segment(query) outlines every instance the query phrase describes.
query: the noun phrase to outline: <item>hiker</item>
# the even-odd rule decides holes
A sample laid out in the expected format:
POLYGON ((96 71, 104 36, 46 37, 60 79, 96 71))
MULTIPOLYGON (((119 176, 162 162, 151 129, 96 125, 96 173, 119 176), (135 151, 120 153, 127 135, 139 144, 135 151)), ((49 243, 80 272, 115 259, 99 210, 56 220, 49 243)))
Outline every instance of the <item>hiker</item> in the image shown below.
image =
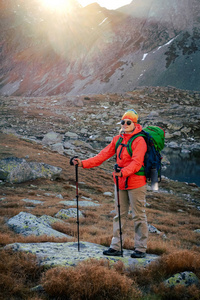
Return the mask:
POLYGON ((132 158, 129 154, 125 146, 130 138, 134 135, 142 131, 142 126, 136 122, 138 122, 138 113, 133 109, 129 109, 122 117, 120 134, 114 137, 111 143, 103 149, 100 153, 93 157, 82 161, 78 158, 73 158, 73 164, 79 166, 77 167, 90 168, 97 167, 116 153, 116 161, 119 168, 118 170, 114 170, 113 175, 115 186, 115 208, 117 213, 117 200, 116 175, 118 178, 118 183, 119 191, 118 195, 120 200, 120 210, 121 226, 119 223, 119 212, 113 219, 113 237, 109 248, 103 252, 104 255, 111 256, 121 256, 120 245, 120 225, 122 233, 124 231, 130 204, 132 212, 132 217, 134 221, 134 251, 131 255, 132 258, 141 258, 146 256, 148 232, 147 218, 145 210, 146 198, 146 176, 141 172, 144 162, 144 157, 147 150, 147 146, 144 138, 140 136, 135 139, 131 145, 132 151, 132 158), (122 138, 122 143, 116 148, 116 144, 120 137, 122 138))

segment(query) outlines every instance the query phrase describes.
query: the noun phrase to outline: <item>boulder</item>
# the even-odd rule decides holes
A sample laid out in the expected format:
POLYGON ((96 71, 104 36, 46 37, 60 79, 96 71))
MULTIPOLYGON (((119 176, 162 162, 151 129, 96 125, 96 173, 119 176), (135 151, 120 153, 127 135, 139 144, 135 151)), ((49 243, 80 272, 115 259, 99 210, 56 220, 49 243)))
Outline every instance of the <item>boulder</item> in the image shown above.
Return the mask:
POLYGON ((12 183, 19 183, 40 178, 46 178, 53 179, 53 180, 59 177, 62 171, 62 169, 58 167, 52 166, 44 163, 28 162, 24 159, 20 158, 12 157, 11 158, 7 158, 0 160, 0 180, 1 180, 12 183))
POLYGON ((66 132, 65 135, 65 137, 72 139, 77 139, 78 137, 79 136, 75 133, 71 132, 66 132))
POLYGON ((62 143, 57 143, 52 145, 51 146, 51 150, 60 153, 58 154, 63 154, 64 152, 64 148, 62 143))
MULTIPOLYGON (((67 209, 61 209, 55 216, 56 218, 65 219, 72 218, 76 218, 77 216, 77 209, 75 208, 71 208, 67 209)), ((79 209, 79 217, 83 217, 83 215, 81 211, 79 209)))
POLYGON ((18 234, 20 234, 26 236, 34 235, 37 236, 41 236, 45 235, 50 237, 65 238, 63 237, 71 238, 71 237, 63 233, 57 231, 52 228, 51 225, 52 224, 56 222, 61 222, 59 219, 48 216, 45 215, 41 217, 37 217, 29 213, 24 212, 20 212, 19 214, 15 216, 8 220, 7 225, 11 228, 18 234))
POLYGON ((17 243, 11 244, 6 246, 5 249, 11 249, 14 251, 22 251, 34 254, 37 256, 38 263, 48 268, 58 266, 73 266, 77 265, 81 261, 92 259, 104 259, 109 260, 111 264, 113 264, 119 261, 123 262, 126 268, 130 268, 134 269, 136 266, 141 267, 145 267, 153 261, 157 260, 159 256, 152 254, 147 254, 145 258, 139 259, 131 258, 130 256, 133 251, 129 250, 123 249, 123 257, 114 257, 104 256, 103 251, 107 248, 101 245, 87 242, 80 241, 80 251, 78 251, 78 246, 77 242, 57 243, 48 242, 44 243, 17 243))
POLYGON ((200 281, 199 280, 197 276, 192 272, 185 271, 185 272, 178 273, 174 275, 168 279, 164 282, 165 286, 170 287, 174 287, 178 285, 189 286, 193 284, 199 284, 200 281))
POLYGON ((58 167, 53 166, 48 164, 42 163, 30 162, 29 164, 32 170, 33 178, 33 179, 42 178, 47 178, 55 180, 57 178, 59 178, 62 171, 62 169, 58 167))
POLYGON ((171 141, 168 145, 169 148, 177 149, 181 147, 179 146, 178 143, 172 141, 172 143, 171 141))
POLYGON ((42 140, 42 144, 46 145, 50 145, 62 142, 63 136, 60 134, 52 131, 50 132, 45 135, 44 136, 42 140))
POLYGON ((18 183, 27 181, 33 179, 32 171, 30 165, 25 161, 27 160, 19 158, 13 157, 9 158, 6 158, 1 160, 0 163, 0 179, 11 183, 18 183))

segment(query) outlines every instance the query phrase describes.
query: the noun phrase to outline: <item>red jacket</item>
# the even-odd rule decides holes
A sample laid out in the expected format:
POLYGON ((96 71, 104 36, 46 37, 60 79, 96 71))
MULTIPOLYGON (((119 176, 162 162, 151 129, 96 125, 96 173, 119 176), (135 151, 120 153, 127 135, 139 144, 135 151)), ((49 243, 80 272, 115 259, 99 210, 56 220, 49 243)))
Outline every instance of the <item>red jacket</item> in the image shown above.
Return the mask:
MULTIPOLYGON (((120 145, 117 149, 117 159, 116 163, 123 169, 121 171, 123 176, 119 178, 119 189, 124 190, 129 189, 133 189, 141 187, 146 184, 146 177, 144 176, 134 174, 140 170, 144 163, 144 156, 147 150, 147 146, 145 141, 143 137, 137 137, 132 144, 132 152, 133 150, 132 158, 128 153, 126 147, 123 147, 121 154, 121 160, 119 157, 119 153, 122 146, 120 145)), ((136 127, 133 133, 129 134, 118 135, 114 137, 111 143, 107 146, 97 155, 91 158, 82 161, 83 168, 91 168, 96 167, 100 165, 115 154, 115 146, 120 136, 123 138, 122 144, 127 144, 128 140, 134 135, 138 133, 142 130, 142 126, 136 123, 136 127)), ((115 182, 115 177, 114 180, 115 182)))

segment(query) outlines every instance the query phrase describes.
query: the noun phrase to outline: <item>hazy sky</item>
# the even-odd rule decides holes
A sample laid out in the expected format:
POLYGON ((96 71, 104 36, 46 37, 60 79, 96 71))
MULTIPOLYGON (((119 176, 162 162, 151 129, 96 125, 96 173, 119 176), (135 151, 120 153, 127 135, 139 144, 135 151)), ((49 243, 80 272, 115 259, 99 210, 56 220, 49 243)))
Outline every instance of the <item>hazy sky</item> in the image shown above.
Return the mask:
POLYGON ((95 0, 97 1, 93 0, 78 0, 81 5, 84 6, 85 6, 91 3, 97 2, 100 6, 105 7, 108 9, 115 9, 130 3, 133 1, 131 0, 95 0))

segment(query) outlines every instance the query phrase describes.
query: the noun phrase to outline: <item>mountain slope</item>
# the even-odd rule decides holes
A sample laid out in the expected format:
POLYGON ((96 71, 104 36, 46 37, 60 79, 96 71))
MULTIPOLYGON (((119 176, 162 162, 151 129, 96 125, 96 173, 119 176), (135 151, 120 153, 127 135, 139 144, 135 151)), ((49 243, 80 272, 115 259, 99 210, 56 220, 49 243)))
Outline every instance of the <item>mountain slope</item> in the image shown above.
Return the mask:
POLYGON ((1 65, 0 80, 0 95, 10 95, 41 96, 59 94, 71 94, 117 92, 122 92, 132 90, 137 86, 146 85, 171 85, 183 89, 199 90, 199 68, 196 67, 200 59, 200 9, 197 0, 168 1, 154 0, 135 1, 115 11, 105 9, 95 3, 83 8, 75 0, 71 0, 70 9, 59 14, 49 11, 42 7, 39 0, 18 0, 14 2, 10 0, 0 0, 1 34, 0 61, 1 65))

